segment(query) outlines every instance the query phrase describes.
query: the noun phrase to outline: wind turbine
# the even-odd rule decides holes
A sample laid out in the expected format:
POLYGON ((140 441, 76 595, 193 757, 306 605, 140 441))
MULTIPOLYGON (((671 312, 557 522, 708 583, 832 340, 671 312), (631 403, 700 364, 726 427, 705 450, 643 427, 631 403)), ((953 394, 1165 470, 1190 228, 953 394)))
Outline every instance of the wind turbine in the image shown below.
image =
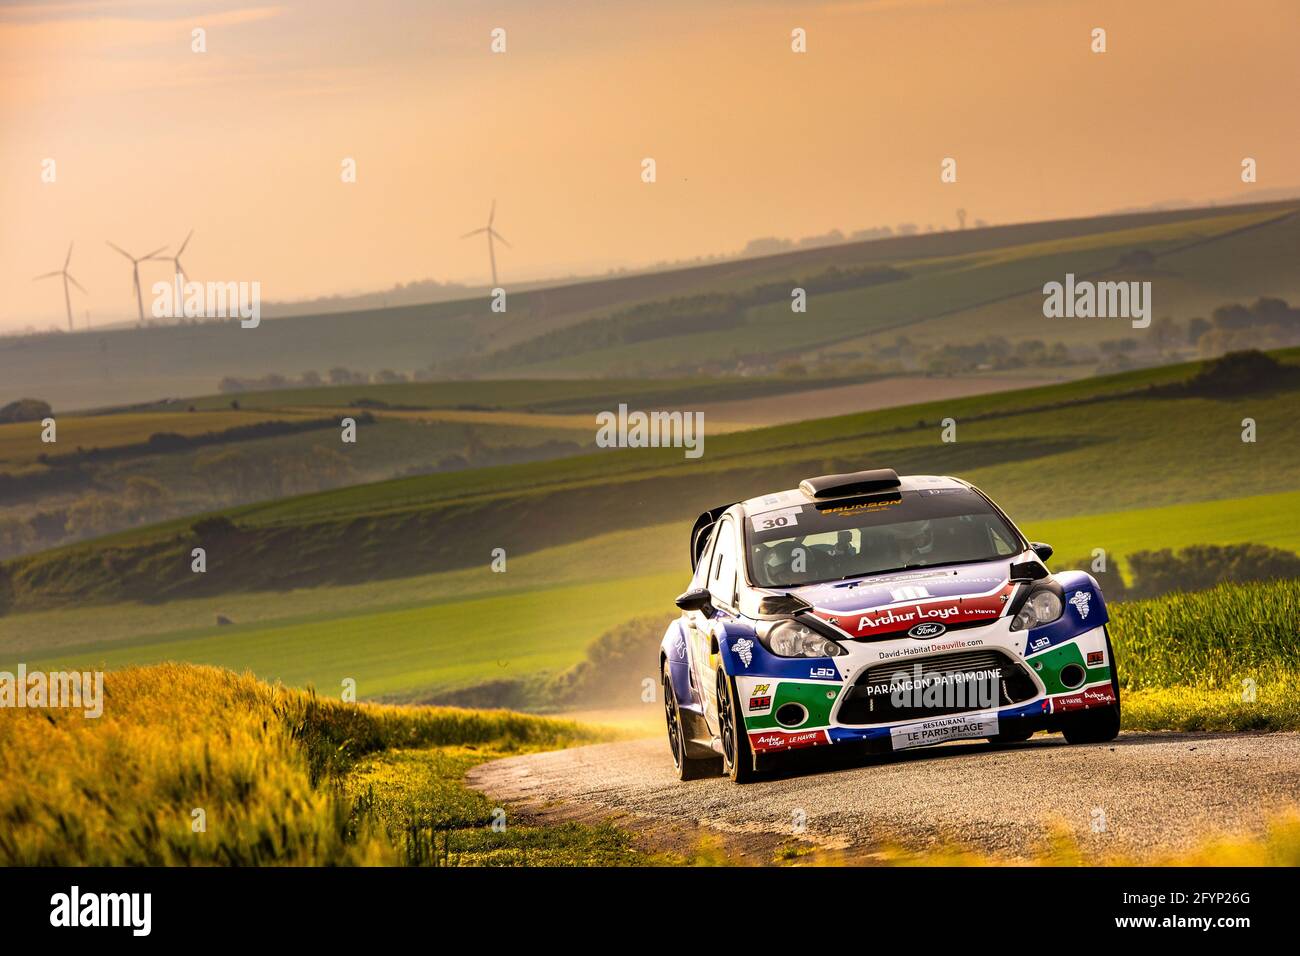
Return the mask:
POLYGON ((183 253, 189 242, 194 230, 191 229, 175 254, 169 258, 174 264, 175 272, 181 276, 183 286, 185 278, 185 272, 180 260, 180 255, 183 253))
POLYGON ((498 286, 494 247, 493 243, 494 239, 500 241, 508 248, 513 248, 493 227, 495 212, 495 198, 491 206, 488 222, 486 226, 464 234, 461 238, 467 238, 482 233, 486 233, 491 267, 493 288, 498 286))
POLYGON ((162 258, 157 255, 164 251, 166 247, 161 247, 144 256, 135 257, 110 241, 106 243, 132 262, 133 268, 133 285, 137 300, 140 324, 144 325, 142 294, 139 276, 139 263, 143 261, 156 260, 162 258))
POLYGON ((85 289, 68 271, 74 243, 70 243, 63 268, 36 277, 33 281, 56 276, 62 276, 65 295, 65 304, 67 312, 69 331, 73 331, 73 319, 71 310, 69 284, 74 285, 85 294, 85 289))

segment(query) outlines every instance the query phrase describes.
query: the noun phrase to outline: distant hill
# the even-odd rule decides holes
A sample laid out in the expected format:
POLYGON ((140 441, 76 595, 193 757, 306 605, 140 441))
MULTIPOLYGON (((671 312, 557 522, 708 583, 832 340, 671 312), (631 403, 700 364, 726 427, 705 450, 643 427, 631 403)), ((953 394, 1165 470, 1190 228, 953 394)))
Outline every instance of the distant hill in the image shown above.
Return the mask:
POLYGON ((1171 293, 1155 304, 1180 316, 1264 295, 1300 298, 1300 223, 1295 202, 1174 210, 901 236, 803 249, 776 255, 580 282, 511 293, 506 314, 492 313, 486 297, 270 319, 256 329, 241 329, 236 321, 0 338, 0 404, 23 396, 44 399, 61 411, 210 393, 226 377, 256 379, 272 374, 296 381, 306 371, 371 376, 388 369, 388 378, 489 376, 560 378, 771 371, 784 360, 816 361, 835 351, 848 361, 870 361, 880 340, 922 329, 931 342, 958 343, 985 336, 1029 333, 1042 340, 1096 338, 1096 328, 1077 324, 1045 325, 1034 292, 1065 273, 1152 278, 1171 293), (807 282, 808 312, 792 315, 786 295, 773 292, 794 282, 807 282), (1144 253, 1147 272, 1123 265, 1134 251, 1144 253))

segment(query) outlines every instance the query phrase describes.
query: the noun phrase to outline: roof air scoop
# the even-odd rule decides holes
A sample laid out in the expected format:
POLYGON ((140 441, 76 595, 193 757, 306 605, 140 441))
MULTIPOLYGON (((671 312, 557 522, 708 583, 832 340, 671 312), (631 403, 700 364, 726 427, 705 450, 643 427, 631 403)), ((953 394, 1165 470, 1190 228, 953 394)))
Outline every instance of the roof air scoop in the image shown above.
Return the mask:
POLYGON ((895 490, 902 486, 899 477, 893 469, 875 469, 850 473, 822 476, 805 479, 799 485, 800 490, 811 499, 821 500, 895 490))

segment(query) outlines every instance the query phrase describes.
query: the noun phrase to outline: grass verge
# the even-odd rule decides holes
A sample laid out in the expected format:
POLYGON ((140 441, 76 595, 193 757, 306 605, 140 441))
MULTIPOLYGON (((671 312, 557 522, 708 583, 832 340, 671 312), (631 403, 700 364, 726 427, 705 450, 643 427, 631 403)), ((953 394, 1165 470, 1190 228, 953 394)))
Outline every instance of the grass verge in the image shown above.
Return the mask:
MULTIPOLYGON (((103 716, 89 720, 80 710, 3 708, 0 718, 0 865, 391 865, 432 861, 434 831, 475 827, 482 818, 481 800, 458 782, 471 761, 492 755, 558 747, 601 739, 602 733, 571 722, 501 712, 343 704, 210 667, 168 664, 106 674, 103 716), (393 814, 409 805, 401 821, 393 814)), ((532 838, 525 832, 468 834, 483 858, 510 859, 510 852, 571 862, 636 859, 618 834, 577 827, 532 838)))
POLYGON ((412 750, 390 750, 368 756, 343 778, 343 789, 359 817, 379 826, 397 850, 399 861, 407 865, 560 866, 603 866, 644 865, 664 860, 636 848, 630 833, 607 823, 588 825, 570 823, 554 826, 535 826, 513 822, 508 811, 463 785, 464 774, 475 765, 514 752, 491 744, 412 750))
POLYGON ((1130 730, 1227 731, 1300 730, 1300 579, 1242 584, 1223 584, 1205 591, 1173 594, 1158 598, 1114 605, 1110 625, 1121 677, 1127 691, 1123 703, 1124 728, 1130 730))

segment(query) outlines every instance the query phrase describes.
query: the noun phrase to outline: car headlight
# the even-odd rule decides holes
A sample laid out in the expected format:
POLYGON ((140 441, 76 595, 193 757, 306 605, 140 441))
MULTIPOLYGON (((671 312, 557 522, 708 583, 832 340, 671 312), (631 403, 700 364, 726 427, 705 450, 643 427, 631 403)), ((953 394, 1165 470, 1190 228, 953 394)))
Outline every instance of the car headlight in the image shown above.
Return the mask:
POLYGON ((1010 626, 1011 631, 1026 630, 1048 624, 1060 618, 1063 611, 1063 602, 1053 591, 1046 589, 1038 589, 1030 595, 1021 609, 1014 617, 1010 626))
POLYGON ((804 625, 794 621, 785 621, 777 624, 769 630, 764 641, 765 646, 776 656, 791 658, 812 658, 840 656, 847 653, 843 647, 804 625))

